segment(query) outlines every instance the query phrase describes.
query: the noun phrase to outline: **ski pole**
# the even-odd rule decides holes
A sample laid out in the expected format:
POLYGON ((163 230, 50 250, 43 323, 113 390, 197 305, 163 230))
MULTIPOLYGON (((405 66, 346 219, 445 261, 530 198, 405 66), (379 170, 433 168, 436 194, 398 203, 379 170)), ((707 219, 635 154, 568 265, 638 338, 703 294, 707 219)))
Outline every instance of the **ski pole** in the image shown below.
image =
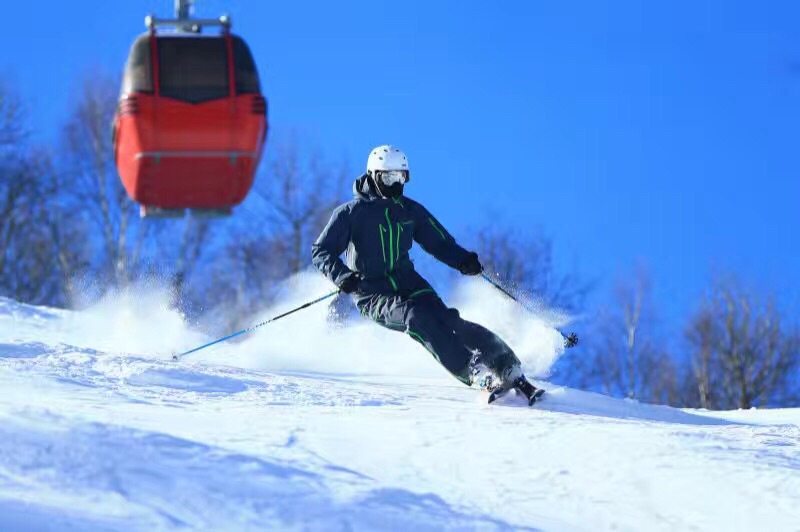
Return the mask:
POLYGON ((326 295, 314 300, 274 317, 250 327, 213 341, 179 354, 173 354, 172 358, 176 361, 187 355, 201 350, 211 346, 228 340, 240 335, 251 332, 258 328, 278 320, 291 314, 311 306, 333 296, 338 294, 341 290, 336 290, 326 295))
MULTIPOLYGON (((527 310, 527 307, 516 297, 497 282, 484 273, 481 273, 481 276, 498 290, 527 310)), ((558 331, 564 338, 564 348, 570 348, 578 344, 578 336, 573 332, 566 335, 560 331, 558 331)))

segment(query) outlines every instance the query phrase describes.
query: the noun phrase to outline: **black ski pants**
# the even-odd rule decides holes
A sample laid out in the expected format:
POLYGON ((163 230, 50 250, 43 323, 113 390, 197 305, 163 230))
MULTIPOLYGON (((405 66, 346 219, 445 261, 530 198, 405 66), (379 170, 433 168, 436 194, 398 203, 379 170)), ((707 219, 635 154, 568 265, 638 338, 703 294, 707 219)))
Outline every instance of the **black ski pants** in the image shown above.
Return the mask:
POLYGON ((358 303, 361 314, 392 330, 406 333, 422 345, 453 375, 465 384, 470 385, 470 361, 474 355, 489 368, 499 374, 507 368, 520 362, 512 350, 499 336, 481 325, 462 319, 456 309, 448 308, 432 290, 415 296, 389 295, 374 295, 358 303))

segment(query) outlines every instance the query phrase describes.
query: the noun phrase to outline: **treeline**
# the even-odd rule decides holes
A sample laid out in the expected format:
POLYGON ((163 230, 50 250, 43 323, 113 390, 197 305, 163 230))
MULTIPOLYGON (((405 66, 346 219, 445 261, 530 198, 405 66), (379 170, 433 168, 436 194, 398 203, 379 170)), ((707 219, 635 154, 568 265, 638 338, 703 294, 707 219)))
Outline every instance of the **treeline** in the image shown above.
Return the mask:
POLYGON ((215 323, 221 329, 241 323, 257 309, 263 309, 274 296, 277 282, 308 266, 311 243, 341 197, 347 172, 344 162, 328 162, 322 153, 293 138, 271 145, 249 200, 230 219, 140 219, 137 205, 128 198, 116 172, 110 128, 118 96, 118 80, 96 75, 84 82, 73 101, 72 111, 52 144, 40 145, 31 140, 30 121, 23 100, 7 81, 0 80, 0 245, 0 294, 30 303, 68 307, 90 302, 106 292, 152 283, 169 286, 176 306, 198 320, 213 314, 229 318, 215 323))
POLYGON ((583 302, 592 285, 568 275, 556 275, 552 260, 552 242, 544 236, 524 237, 503 230, 482 233, 478 245, 479 253, 504 281, 521 292, 541 296, 545 306, 565 309, 581 315, 581 347, 566 351, 551 380, 574 387, 645 402, 692 408, 723 409, 800 406, 800 332, 797 320, 784 317, 773 299, 746 288, 734 278, 721 278, 711 287, 679 330, 665 333, 654 302, 648 272, 642 268, 624 275, 616 284, 611 302, 590 314, 585 313, 583 302))
POLYGON ((640 270, 617 284, 614 302, 595 317, 590 333, 591 341, 584 353, 571 359, 576 371, 569 381, 576 386, 622 397, 683 407, 718 409, 789 406, 800 406, 800 333, 795 322, 784 320, 773 298, 759 296, 733 278, 719 279, 707 292, 681 330, 664 335, 652 300, 650 283, 646 272, 640 270))
MULTIPOLYGON (((178 220, 139 219, 138 206, 127 198, 114 166, 110 127, 117 100, 118 81, 110 77, 94 75, 83 83, 55 142, 43 146, 32 141, 28 114, 21 97, 7 81, 0 81, 0 295, 35 304, 69 307, 89 302, 108 292, 153 283, 169 286, 174 305, 210 333, 225 332, 246 324, 275 298, 278 282, 308 267, 310 247, 335 205, 349 196, 349 182, 355 175, 344 161, 332 161, 300 138, 271 140, 250 198, 227 220, 182 219, 178 220)), ((619 285, 614 302, 594 315, 587 315, 583 306, 593 286, 573 275, 559 273, 553 262, 552 241, 544 235, 522 235, 496 225, 476 229, 471 243, 491 271, 515 290, 536 296, 543 306, 585 315, 582 346, 567 355, 554 379, 570 385, 643 401, 713 409, 800 405, 797 380, 800 363, 800 337, 795 323, 783 319, 776 305, 730 281, 714 286, 681 332, 666 339, 659 334, 647 275, 638 273, 619 285)))

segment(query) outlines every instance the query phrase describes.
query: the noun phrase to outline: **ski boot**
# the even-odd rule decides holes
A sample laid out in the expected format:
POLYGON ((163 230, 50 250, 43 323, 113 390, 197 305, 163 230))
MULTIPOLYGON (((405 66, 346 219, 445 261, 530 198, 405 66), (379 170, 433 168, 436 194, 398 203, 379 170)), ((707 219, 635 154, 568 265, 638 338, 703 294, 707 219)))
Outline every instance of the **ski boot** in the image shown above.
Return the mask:
POLYGON ((528 400, 528 404, 532 405, 544 394, 544 390, 537 388, 527 380, 523 373, 518 359, 511 353, 510 357, 500 358, 496 356, 488 360, 477 351, 470 362, 470 382, 489 393, 488 404, 492 403, 512 390, 524 396, 528 400))
POLYGON ((526 379, 523 374, 514 381, 513 388, 527 398, 529 406, 532 406, 545 392, 545 390, 541 388, 537 388, 526 379))
POLYGON ((514 384, 518 378, 522 375, 519 365, 515 364, 505 369, 502 376, 495 376, 492 388, 488 390, 490 394, 488 401, 489 405, 506 394, 514 388, 514 384))
POLYGON ((544 389, 538 388, 528 381, 522 372, 520 366, 514 366, 507 371, 507 373, 504 378, 490 383, 490 395, 487 403, 492 403, 512 390, 526 398, 530 407, 545 393, 544 389))

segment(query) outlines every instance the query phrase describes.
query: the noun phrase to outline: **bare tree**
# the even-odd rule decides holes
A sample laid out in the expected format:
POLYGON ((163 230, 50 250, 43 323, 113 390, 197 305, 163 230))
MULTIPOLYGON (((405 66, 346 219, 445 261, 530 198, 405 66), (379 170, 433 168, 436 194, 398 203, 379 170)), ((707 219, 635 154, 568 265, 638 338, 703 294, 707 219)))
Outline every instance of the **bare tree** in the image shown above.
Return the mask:
POLYGON ((684 401, 681 384, 683 379, 680 369, 656 335, 656 318, 651 296, 651 285, 649 275, 642 267, 633 274, 616 285, 614 305, 603 310, 596 319, 594 330, 586 336, 591 339, 573 368, 575 380, 581 387, 600 390, 605 393, 644 401, 680 405, 684 401))
POLYGON ((52 260, 53 244, 47 230, 46 220, 52 205, 52 190, 49 179, 51 168, 49 156, 43 149, 31 146, 28 140, 27 115, 19 98, 6 82, 0 80, 0 250, 0 292, 20 300, 35 303, 56 305, 63 303, 63 288, 60 283, 59 263, 52 260))
POLYGON ((2 177, 0 192, 0 245, 3 252, 0 256, 0 272, 4 272, 10 256, 7 251, 12 241, 23 227, 18 217, 24 212, 19 204, 26 204, 36 192, 35 176, 30 175, 27 158, 22 145, 28 139, 25 124, 26 119, 20 99, 4 82, 0 87, 0 166, 2 177))
POLYGON ((630 398, 641 397, 644 381, 650 376, 644 370, 650 366, 653 358, 653 347, 649 340, 642 334, 642 323, 647 317, 642 315, 651 307, 649 300, 651 291, 649 277, 641 271, 629 283, 617 285, 617 300, 620 307, 623 338, 620 355, 622 371, 620 373, 622 387, 625 391, 625 395, 630 398))
POLYGON ((10 84, 5 80, 0 78, 0 149, 4 158, 15 152, 21 143, 24 143, 28 139, 27 119, 23 105, 18 95, 11 89, 10 84))
POLYGON ((568 274, 558 274, 553 263, 552 240, 541 234, 521 236, 513 231, 492 225, 478 231, 477 251, 488 272, 495 276, 512 289, 531 293, 542 301, 544 305, 570 311, 575 311, 582 307, 585 297, 591 289, 590 284, 579 281, 576 275, 568 274))
POLYGON ((686 334, 688 340, 693 349, 692 358, 693 374, 697 398, 695 406, 707 409, 713 408, 713 394, 712 390, 717 388, 717 382, 712 382, 712 376, 717 377, 712 371, 716 364, 715 358, 715 318, 707 307, 696 314, 689 323, 686 334))
POLYGON ((329 217, 331 211, 341 202, 343 187, 347 174, 346 164, 332 164, 324 158, 318 149, 301 145, 296 138, 274 148, 268 162, 268 171, 259 178, 253 193, 262 198, 265 206, 262 211, 268 224, 270 236, 276 253, 285 265, 285 275, 293 274, 307 267, 309 260, 309 249, 329 217))
POLYGON ((73 112, 64 128, 63 135, 63 165, 59 168, 69 176, 69 184, 65 194, 69 194, 76 211, 63 213, 69 223, 84 223, 97 237, 85 245, 98 244, 94 269, 112 285, 123 286, 128 283, 140 257, 147 233, 147 226, 140 226, 136 205, 127 196, 116 171, 110 129, 116 105, 117 95, 117 82, 108 75, 95 73, 83 81, 73 112))
POLYGON ((800 370, 800 336, 795 328, 790 330, 783 322, 775 303, 770 299, 762 301, 748 293, 732 280, 716 285, 709 299, 689 322, 687 337, 693 350, 692 357, 699 407, 722 409, 770 405, 790 406, 798 403, 797 390, 792 389, 792 381, 800 370))
POLYGON ((327 221, 333 208, 341 202, 346 172, 346 162, 331 162, 302 138, 295 136, 280 144, 270 146, 264 168, 259 174, 249 197, 239 208, 235 219, 222 233, 222 244, 214 253, 213 266, 215 286, 204 293, 210 307, 222 309, 219 313, 229 317, 223 327, 230 328, 249 322, 253 313, 267 305, 276 295, 280 281, 308 267, 311 245, 327 221))

